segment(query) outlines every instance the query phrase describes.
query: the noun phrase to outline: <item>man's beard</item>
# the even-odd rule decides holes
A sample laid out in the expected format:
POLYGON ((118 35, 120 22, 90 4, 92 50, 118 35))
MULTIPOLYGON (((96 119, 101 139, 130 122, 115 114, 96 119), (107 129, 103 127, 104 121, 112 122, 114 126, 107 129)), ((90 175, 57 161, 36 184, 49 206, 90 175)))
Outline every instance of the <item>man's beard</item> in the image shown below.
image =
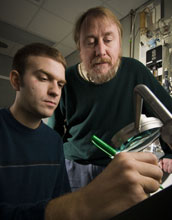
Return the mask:
MULTIPOLYGON (((115 76, 119 66, 120 62, 120 57, 118 57, 118 59, 115 65, 113 65, 111 69, 105 74, 99 74, 97 69, 96 71, 92 69, 86 70, 86 67, 85 69, 87 73, 86 74, 87 77, 89 81, 90 81, 96 84, 102 84, 110 80, 115 76)), ((98 58, 99 59, 95 59, 92 63, 92 65, 96 64, 97 63, 101 63, 105 62, 110 64, 108 65, 111 65, 111 61, 106 59, 98 58)))

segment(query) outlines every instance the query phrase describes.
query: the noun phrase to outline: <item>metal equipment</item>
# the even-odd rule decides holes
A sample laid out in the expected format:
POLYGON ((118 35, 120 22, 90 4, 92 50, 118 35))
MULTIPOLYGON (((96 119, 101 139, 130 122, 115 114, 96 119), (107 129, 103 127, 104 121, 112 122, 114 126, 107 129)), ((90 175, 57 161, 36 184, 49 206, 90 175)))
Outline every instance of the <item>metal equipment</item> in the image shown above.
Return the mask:
POLYGON ((141 84, 134 87, 135 109, 135 122, 128 125, 122 129, 116 134, 111 139, 113 147, 120 151, 140 151, 152 144, 160 135, 166 144, 167 143, 172 150, 172 114, 168 110, 152 92, 147 86, 141 84), (142 110, 143 100, 150 106, 152 110, 155 114, 157 118, 151 117, 147 117, 141 114, 142 110))

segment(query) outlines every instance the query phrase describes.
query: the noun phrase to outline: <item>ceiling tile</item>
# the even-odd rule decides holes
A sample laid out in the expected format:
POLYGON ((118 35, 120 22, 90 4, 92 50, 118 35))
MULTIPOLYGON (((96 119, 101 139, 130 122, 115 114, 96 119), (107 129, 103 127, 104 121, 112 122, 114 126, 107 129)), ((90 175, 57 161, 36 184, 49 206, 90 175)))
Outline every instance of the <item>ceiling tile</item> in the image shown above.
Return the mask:
POLYGON ((62 44, 62 43, 59 44, 57 44, 52 47, 54 47, 58 49, 62 54, 64 57, 68 56, 70 54, 75 50, 67 46, 62 44))
POLYGON ((26 0, 29 1, 37 5, 37 6, 41 6, 44 0, 26 0))
POLYGON ((28 44, 30 43, 37 42, 44 43, 50 45, 50 46, 54 44, 55 43, 32 33, 27 30, 21 29, 23 28, 18 28, 13 25, 5 23, 5 22, 0 21, 0 37, 2 37, 4 39, 18 43, 22 45, 28 44))
POLYGON ((103 6, 110 9, 115 15, 119 20, 124 16, 126 16, 122 14, 122 13, 117 7, 113 8, 112 9, 112 5, 111 7, 108 3, 103 3, 103 6))
POLYGON ((4 43, 9 47, 5 48, 0 47, 0 54, 6 55, 10 56, 10 52, 14 46, 15 43, 11 41, 5 39, 4 40, 1 36, 0 41, 4 43))
POLYGON ((7 44, 9 46, 6 48, 0 48, 0 54, 7 55, 11 57, 15 56, 14 55, 17 51, 19 49, 23 46, 24 46, 24 45, 17 43, 16 43, 12 41, 7 40, 2 38, 0 38, 0 41, 7 44))
POLYGON ((72 32, 60 42, 65 45, 66 45, 71 48, 76 49, 76 45, 73 38, 73 32, 72 32))
POLYGON ((9 47, 6 49, 0 48, 0 53, 10 56, 13 56, 17 49, 24 45, 28 43, 37 42, 41 42, 45 43, 49 45, 58 45, 58 48, 63 52, 64 56, 66 56, 73 52, 76 48, 73 38, 73 33, 72 33, 75 21, 78 16, 89 8, 98 6, 102 5, 112 10, 120 20, 124 17, 129 13, 131 9, 136 9, 144 3, 148 1, 144 0, 133 0, 131 1, 121 0, 61 0, 63 1, 57 0, 1 0, 0 13, 0 37, 7 40, 9 47))
POLYGON ((0 47, 0 54, 8 55, 9 54, 9 50, 10 50, 9 43, 12 43, 10 44, 11 46, 13 46, 13 43, 8 41, 8 40, 2 38, 0 38, 0 40, 2 43, 4 43, 9 46, 7 48, 2 48, 2 47, 0 47), (11 44, 12 44, 12 45, 11 44))
POLYGON ((130 1, 122 0, 118 1, 120 0, 107 0, 106 3, 112 8, 121 14, 122 16, 123 17, 129 14, 129 13, 131 9, 135 9, 137 8, 146 2, 148 1, 146 0, 134 0, 130 1))
POLYGON ((32 32, 38 34, 38 35, 46 38, 55 42, 57 42, 61 40, 71 32, 72 28, 72 27, 69 23, 58 17, 42 9, 41 9, 29 26, 28 29, 32 32))
POLYGON ((16 53, 16 52, 24 46, 25 45, 22 45, 17 43, 16 42, 10 51, 10 54, 9 54, 12 58, 16 53))
POLYGON ((1 3, 0 8, 0 20, 6 21, 7 23, 15 25, 18 27, 26 27, 31 20, 33 16, 36 12, 38 9, 38 7, 31 3, 27 1, 23 0, 1 0, 0 3, 1 3))
POLYGON ((76 19, 77 16, 80 15, 81 12, 85 11, 89 8, 97 6, 101 4, 101 1, 97 0, 76 0, 72 1, 66 0, 61 1, 53 0, 45 0, 43 7, 44 8, 53 13, 61 17, 70 22, 74 23, 76 19))

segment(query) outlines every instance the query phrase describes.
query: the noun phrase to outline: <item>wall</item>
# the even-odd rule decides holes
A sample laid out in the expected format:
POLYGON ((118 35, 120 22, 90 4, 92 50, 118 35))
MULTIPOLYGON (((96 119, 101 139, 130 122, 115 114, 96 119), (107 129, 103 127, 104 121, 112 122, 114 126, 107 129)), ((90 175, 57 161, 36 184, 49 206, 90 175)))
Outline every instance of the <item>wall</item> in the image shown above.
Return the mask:
POLYGON ((76 51, 71 54, 70 55, 66 57, 67 65, 67 66, 71 66, 80 62, 79 53, 77 49, 76 51))
POLYGON ((122 20, 121 21, 122 26, 123 30, 122 45, 122 52, 123 56, 129 57, 127 56, 129 56, 130 46, 130 38, 129 40, 130 32, 130 19, 128 15, 127 17, 122 20))
POLYGON ((172 17, 172 1, 170 0, 164 0, 164 18, 166 19, 172 17))
POLYGON ((14 90, 13 90, 9 80, 9 74, 11 69, 12 59, 11 57, 3 55, 0 54, 0 108, 5 107, 7 107, 11 105, 14 99, 15 95, 15 94, 14 90))
POLYGON ((0 108, 4 107, 8 107, 7 108, 13 103, 15 96, 15 91, 13 90, 9 80, 4 79, 0 78, 0 108))
MULTIPOLYGON (((135 29, 133 29, 135 32, 135 37, 133 46, 131 45, 130 38, 131 20, 131 16, 129 15, 125 17, 125 18, 121 20, 121 23, 123 27, 123 31, 122 46, 123 56, 131 56, 137 59, 139 59, 139 46, 140 42, 139 29, 139 14, 136 14, 135 23, 135 29)), ((4 79, 0 78, 0 108, 5 107, 10 105, 14 99, 14 92, 11 87, 9 81, 4 79)), ((12 59, 6 56, 4 56, 0 55, 0 77, 1 75, 6 76, 8 76, 10 71, 12 59)), ((70 55, 66 57, 68 67, 69 66, 70 66, 80 62, 79 55, 78 51, 77 50, 70 55)), ((170 0, 162 0, 164 3, 164 18, 168 18, 172 16, 171 12, 172 10, 172 1, 170 0)))

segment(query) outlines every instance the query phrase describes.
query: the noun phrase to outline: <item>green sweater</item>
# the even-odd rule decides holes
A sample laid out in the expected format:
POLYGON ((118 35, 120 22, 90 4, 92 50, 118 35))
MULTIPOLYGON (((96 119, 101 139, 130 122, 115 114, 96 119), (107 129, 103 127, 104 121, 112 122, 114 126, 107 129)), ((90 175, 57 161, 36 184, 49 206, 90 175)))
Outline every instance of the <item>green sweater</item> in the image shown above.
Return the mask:
MULTIPOLYGON (((146 84, 160 100, 164 103, 167 108, 171 111, 172 107, 172 99, 165 90, 154 77, 150 71, 141 63, 135 59, 123 57, 119 68, 115 77, 108 82, 98 85, 84 80, 79 74, 77 65, 68 68, 66 72, 66 77, 67 83, 64 88, 60 104, 55 113, 56 120, 55 129, 62 135, 64 135, 64 147, 65 157, 70 160, 81 161, 84 163, 90 163, 100 165, 106 165, 110 160, 106 154, 94 146, 91 142, 92 135, 94 134, 109 144, 111 144, 111 139, 114 134, 127 125, 134 121, 134 110, 133 93, 134 87, 138 84, 146 84), (66 124, 66 134, 63 133, 64 124, 66 124)), ((144 104, 142 112, 148 116, 154 116, 150 110, 150 108, 144 104)))

